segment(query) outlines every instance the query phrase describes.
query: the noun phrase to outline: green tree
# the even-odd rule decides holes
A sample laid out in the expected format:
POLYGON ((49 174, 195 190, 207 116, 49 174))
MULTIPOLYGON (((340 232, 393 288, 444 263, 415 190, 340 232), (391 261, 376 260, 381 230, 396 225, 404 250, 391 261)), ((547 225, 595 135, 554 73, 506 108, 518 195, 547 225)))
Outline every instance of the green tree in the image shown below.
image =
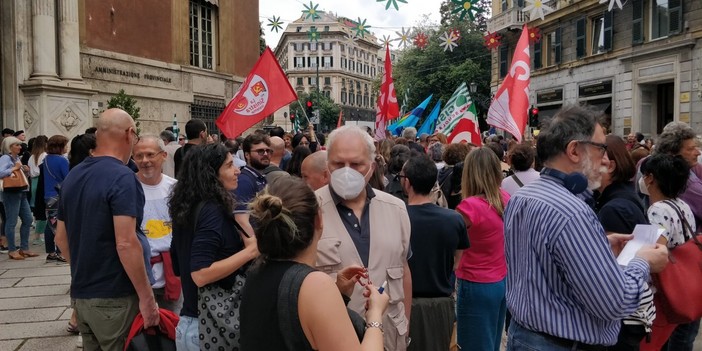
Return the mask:
POLYGON ((131 96, 125 93, 124 89, 120 89, 118 93, 110 99, 107 103, 108 108, 119 108, 123 110, 129 114, 133 119, 137 128, 137 133, 140 133, 140 122, 138 121, 139 117, 140 108, 136 106, 137 100, 131 96))
MULTIPOLYGON (((294 113, 303 129, 307 127, 307 121, 301 107, 305 105, 308 100, 312 100, 314 109, 319 109, 320 113, 320 125, 318 129, 322 131, 330 130, 335 128, 337 123, 340 110, 340 106, 337 104, 330 98, 321 93, 317 93, 314 89, 311 93, 304 92, 298 95, 298 102, 294 102, 289 105, 290 113, 294 113)), ((308 116, 310 119, 312 116, 308 116)))
POLYGON ((260 22, 259 30, 260 36, 259 35, 260 54, 261 54, 264 52, 267 46, 265 38, 265 33, 262 26, 264 25, 262 24, 264 23, 260 22))
POLYGON ((440 23, 443 26, 454 26, 459 23, 468 23, 476 30, 483 33, 487 31, 487 21, 491 13, 491 0, 479 0, 477 6, 482 12, 476 14, 475 19, 472 23, 467 16, 462 20, 460 20, 459 14, 452 13, 457 5, 450 0, 443 0, 440 6, 440 10, 439 10, 441 18, 440 23))

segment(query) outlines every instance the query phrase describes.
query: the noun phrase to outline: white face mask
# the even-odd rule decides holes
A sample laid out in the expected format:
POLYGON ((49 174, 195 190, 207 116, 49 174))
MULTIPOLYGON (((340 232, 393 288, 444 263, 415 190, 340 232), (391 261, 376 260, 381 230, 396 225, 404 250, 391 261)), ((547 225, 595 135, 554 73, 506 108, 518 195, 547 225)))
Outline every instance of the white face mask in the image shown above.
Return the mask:
POLYGON ((349 167, 345 167, 338 169, 331 173, 330 184, 336 194, 342 198, 348 200, 356 198, 362 191, 365 188, 366 184, 365 176, 359 172, 349 167))
POLYGON ((645 183, 644 176, 638 179, 640 180, 638 181, 639 191, 643 194, 649 196, 650 196, 650 194, 647 187, 647 184, 645 183))

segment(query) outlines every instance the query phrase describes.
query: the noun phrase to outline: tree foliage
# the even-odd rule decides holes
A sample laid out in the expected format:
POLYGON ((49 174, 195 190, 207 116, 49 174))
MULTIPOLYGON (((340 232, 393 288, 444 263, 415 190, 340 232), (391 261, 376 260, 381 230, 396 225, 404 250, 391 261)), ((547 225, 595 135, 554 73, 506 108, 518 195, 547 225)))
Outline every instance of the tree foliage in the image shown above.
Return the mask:
POLYGON ((141 132, 140 131, 140 122, 138 121, 139 117, 140 108, 136 106, 137 100, 131 96, 125 93, 124 89, 120 89, 117 95, 113 96, 107 103, 108 108, 119 108, 123 110, 129 114, 133 119, 137 128, 137 133, 141 132))
POLYGON ((261 22, 260 21, 259 32, 259 38, 260 54, 263 54, 267 46, 265 38, 265 34, 262 25, 263 27, 263 23, 261 22))
MULTIPOLYGON (((301 106, 305 106, 306 102, 311 99, 314 109, 319 109, 320 113, 320 125, 318 129, 322 131, 330 130, 335 128, 337 123, 340 110, 340 106, 333 101, 333 100, 320 92, 319 94, 315 89, 309 93, 304 92, 298 95, 298 102, 294 102, 289 105, 290 113, 294 113, 299 120, 302 127, 306 129, 307 121, 304 116, 301 106)), ((311 119, 312 115, 307 117, 311 119)))
MULTIPOLYGON (((423 32, 429 36, 429 44, 424 50, 414 47, 405 49, 399 54, 400 58, 394 65, 393 74, 397 95, 402 105, 406 90, 409 91, 408 100, 405 104, 410 109, 415 107, 432 93, 433 97, 429 110, 439 98, 444 105, 458 86, 464 82, 468 84, 475 82, 478 87, 478 91, 473 98, 490 97, 490 91, 491 53, 484 45, 483 33, 480 29, 480 24, 471 22, 467 20, 459 21, 457 17, 450 13, 454 6, 445 0, 441 7, 442 21, 441 25, 432 24, 425 21, 415 28, 415 32, 423 32), (444 50, 440 44, 439 36, 452 29, 459 29, 461 33, 461 38, 453 52, 444 50)), ((482 108, 479 113, 485 112, 482 108)))

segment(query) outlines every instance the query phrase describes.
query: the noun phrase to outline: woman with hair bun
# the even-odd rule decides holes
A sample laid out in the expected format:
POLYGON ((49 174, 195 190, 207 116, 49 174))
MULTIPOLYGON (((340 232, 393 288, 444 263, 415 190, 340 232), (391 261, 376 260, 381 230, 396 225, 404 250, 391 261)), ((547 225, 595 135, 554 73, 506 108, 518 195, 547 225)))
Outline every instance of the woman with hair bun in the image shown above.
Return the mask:
POLYGON ((344 306, 344 295, 349 296, 359 279, 368 277, 364 269, 358 266, 347 267, 339 273, 336 282, 327 274, 313 269, 317 256, 317 244, 322 232, 322 221, 320 209, 315 194, 301 179, 293 177, 283 177, 269 184, 264 193, 257 197, 251 205, 252 215, 257 221, 258 227, 255 232, 262 261, 258 267, 249 274, 243 295, 241 311, 241 348, 248 351, 259 350, 340 350, 383 350, 383 335, 382 316, 389 303, 388 295, 379 292, 377 287, 367 283, 365 294, 368 298, 366 316, 366 330, 361 343, 355 331, 352 320, 344 306))

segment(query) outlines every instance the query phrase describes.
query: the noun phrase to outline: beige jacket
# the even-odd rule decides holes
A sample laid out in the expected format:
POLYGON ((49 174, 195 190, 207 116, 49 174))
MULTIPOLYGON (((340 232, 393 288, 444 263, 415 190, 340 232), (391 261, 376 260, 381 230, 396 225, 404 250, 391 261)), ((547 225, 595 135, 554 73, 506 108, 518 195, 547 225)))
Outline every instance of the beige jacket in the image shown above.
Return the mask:
MULTIPOLYGON (((387 289, 390 299, 390 304, 383 319, 385 346, 386 350, 406 350, 405 340, 408 330, 408 322, 405 314, 403 281, 404 267, 406 263, 410 244, 410 223, 405 203, 391 195, 374 189, 376 196, 371 199, 369 210, 369 220, 371 229, 369 263, 368 271, 371 280, 377 287, 387 280, 387 289)), ((335 280, 337 271, 350 265, 364 265, 351 238, 342 222, 330 192, 329 185, 316 191, 322 211, 324 229, 318 245, 317 269, 330 274, 335 280)), ((363 316, 365 315, 365 299, 362 294, 364 289, 357 284, 352 295, 348 307, 363 316)))

